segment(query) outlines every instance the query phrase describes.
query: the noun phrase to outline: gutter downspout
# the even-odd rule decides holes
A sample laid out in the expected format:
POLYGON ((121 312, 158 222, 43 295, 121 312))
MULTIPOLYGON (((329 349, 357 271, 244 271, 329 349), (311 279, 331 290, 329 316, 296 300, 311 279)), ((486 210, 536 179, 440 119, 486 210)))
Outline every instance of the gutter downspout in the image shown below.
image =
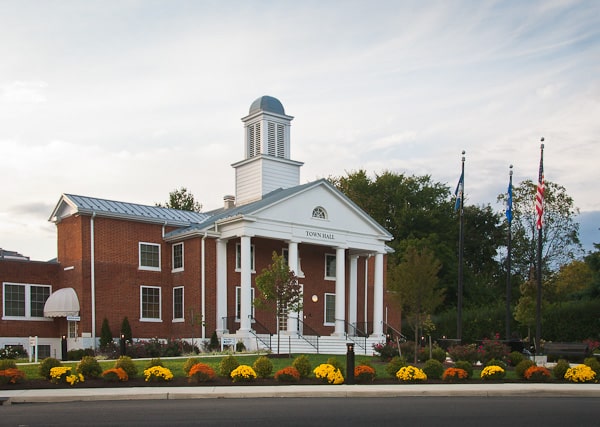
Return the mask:
POLYGON ((205 300, 206 294, 206 256, 205 252, 206 248, 205 241, 207 237, 207 232, 205 232, 201 242, 202 257, 201 260, 201 311, 202 339, 206 339, 206 324, 205 320, 206 316, 206 304, 205 300))
POLYGON ((96 314, 95 291, 95 237, 94 220, 97 212, 93 212, 91 217, 90 224, 90 249, 91 263, 90 267, 91 281, 91 327, 92 337, 93 341, 92 344, 94 351, 96 348, 96 314))

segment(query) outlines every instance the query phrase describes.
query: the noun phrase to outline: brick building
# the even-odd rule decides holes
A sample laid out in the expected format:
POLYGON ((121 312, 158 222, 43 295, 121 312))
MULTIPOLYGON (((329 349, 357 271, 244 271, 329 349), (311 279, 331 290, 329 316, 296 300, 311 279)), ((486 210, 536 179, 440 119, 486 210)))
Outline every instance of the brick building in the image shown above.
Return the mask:
POLYGON ((293 351, 318 352, 315 337, 331 352, 344 352, 347 340, 354 340, 369 354, 372 342, 380 341, 388 327, 398 327, 399 315, 388 303, 384 288, 386 244, 393 236, 325 179, 300 184, 300 162, 290 159, 290 126, 293 116, 286 115, 282 103, 273 97, 263 96, 252 103, 248 115, 243 118, 245 158, 232 165, 235 170, 235 195, 224 197, 223 208, 201 213, 66 194, 61 196, 49 219, 57 226, 57 261, 48 263, 32 262, 25 259, 0 259, 0 280, 3 286, 0 345, 27 345, 29 336, 37 336, 43 352, 53 355, 60 351, 61 337, 66 335, 68 349, 97 347, 103 319, 107 318, 112 331, 118 331, 124 317, 128 318, 135 339, 154 338, 182 338, 190 340, 210 337, 214 330, 221 336, 243 341, 247 348, 272 347, 277 343, 268 341, 269 333, 275 333, 278 325, 273 313, 257 310, 252 303, 255 293, 254 277, 270 264, 273 252, 284 255, 303 286, 303 309, 278 322, 288 348, 295 345, 293 351))

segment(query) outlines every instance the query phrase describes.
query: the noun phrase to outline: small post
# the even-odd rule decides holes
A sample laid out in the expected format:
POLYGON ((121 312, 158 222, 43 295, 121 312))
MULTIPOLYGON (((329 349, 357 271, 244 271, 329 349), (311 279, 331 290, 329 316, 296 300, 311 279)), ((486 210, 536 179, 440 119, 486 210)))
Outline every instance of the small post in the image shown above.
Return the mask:
POLYGON ((347 343, 347 352, 346 369, 347 373, 346 378, 346 384, 351 385, 355 384, 354 372, 355 366, 355 362, 354 343, 347 343))
POLYGON ((62 355, 61 359, 64 361, 68 360, 67 359, 67 339, 65 335, 64 334, 61 338, 61 351, 62 355))
POLYGON ((126 335, 122 334, 120 336, 120 354, 121 356, 125 356, 126 354, 126 343, 125 336, 126 335))

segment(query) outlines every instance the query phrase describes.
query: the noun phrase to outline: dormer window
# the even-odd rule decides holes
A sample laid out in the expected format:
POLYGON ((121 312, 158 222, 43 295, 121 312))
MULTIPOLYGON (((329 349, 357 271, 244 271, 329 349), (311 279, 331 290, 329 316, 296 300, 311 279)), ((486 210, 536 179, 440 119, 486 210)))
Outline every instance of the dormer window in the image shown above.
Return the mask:
POLYGON ((322 207, 320 206, 318 206, 314 208, 312 214, 312 218, 321 219, 327 219, 327 214, 326 210, 322 207))

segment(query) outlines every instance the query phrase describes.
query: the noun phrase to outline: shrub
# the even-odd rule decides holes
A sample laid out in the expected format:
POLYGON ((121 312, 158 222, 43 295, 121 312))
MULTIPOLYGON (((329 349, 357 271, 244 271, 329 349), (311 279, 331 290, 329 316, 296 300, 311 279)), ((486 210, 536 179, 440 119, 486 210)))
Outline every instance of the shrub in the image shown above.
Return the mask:
POLYGON ((432 352, 432 358, 442 363, 446 360, 446 351, 442 348, 437 345, 433 347, 432 352))
POLYGON ((247 365, 240 365, 229 374, 233 382, 249 382, 255 380, 257 377, 257 375, 253 368, 247 365))
POLYGON ((72 386, 79 382, 84 382, 84 377, 81 373, 77 374, 71 373, 71 367, 59 366, 50 369, 50 380, 54 383, 64 383, 68 384, 72 386))
POLYGON ((525 379, 525 371, 531 367, 536 365, 535 364, 532 360, 526 359, 522 361, 515 367, 515 372, 518 378, 523 379, 525 379))
POLYGON ((448 348, 448 353, 454 362, 461 361, 467 361, 472 364, 478 361, 478 356, 477 347, 473 344, 466 345, 455 345, 448 348))
POLYGON ((111 368, 102 372, 102 378, 107 381, 112 382, 116 382, 121 381, 123 382, 128 381, 129 377, 126 371, 122 368, 111 368))
POLYGON ((458 382, 466 380, 469 378, 469 374, 463 369, 455 367, 450 367, 445 370, 442 376, 442 380, 446 382, 458 382))
POLYGON ((100 376, 103 371, 99 363, 95 357, 89 356, 84 356, 81 360, 77 365, 76 369, 77 373, 81 374, 86 378, 96 378, 100 376))
POLYGON ((375 353, 377 353, 381 361, 388 361, 392 358, 399 355, 398 347, 396 342, 391 341, 383 343, 385 342, 373 344, 373 349, 375 353))
POLYGON ((600 374, 600 362, 594 357, 584 358, 584 364, 590 367, 596 374, 598 377, 600 374))
POLYGON ((508 356, 510 349, 507 345, 497 340, 484 339, 482 343, 478 349, 478 357, 480 361, 488 366, 488 362, 492 360, 503 361, 508 356))
POLYGON ((62 366, 61 362, 55 358, 48 357, 41 361, 39 365, 39 375, 44 378, 49 379, 51 378, 51 374, 50 372, 52 368, 62 366))
POLYGON ((444 370, 443 364, 439 361, 435 359, 430 359, 425 362, 423 369, 424 373, 426 374, 428 378, 435 379, 440 379, 443 374, 444 370))
POLYGON ((454 366, 455 368, 464 370, 467 374, 467 379, 471 378, 473 375, 473 367, 471 363, 467 361, 457 361, 454 366))
POLYGON ((342 376, 345 376, 345 369, 344 367, 339 360, 335 357, 331 357, 327 359, 326 363, 331 365, 335 368, 339 370, 341 372, 342 376))
POLYGON ((236 346, 236 352, 242 352, 246 351, 246 348, 244 342, 240 340, 241 341, 237 341, 236 346))
POLYGON ((495 365, 491 365, 485 367, 481 372, 481 379, 486 380, 499 380, 505 378, 506 372, 502 367, 495 365))
POLYGON ((215 379, 215 373, 212 367, 204 363, 196 363, 189 369, 188 374, 189 382, 195 382, 199 383, 202 382, 206 382, 215 379))
POLYGON ((274 376, 275 380, 282 382, 298 382, 301 377, 300 373, 295 367, 291 366, 290 367, 286 367, 276 372, 274 376))
POLYGON ((100 348, 101 349, 102 349, 106 348, 109 344, 113 343, 113 336, 109 326, 108 319, 105 317, 103 320, 101 327, 100 348))
POLYGON ((214 351, 216 351, 220 349, 220 344, 217 333, 218 332, 214 331, 213 332, 210 339, 209 346, 209 350, 214 351))
POLYGON ((16 361, 12 359, 0 359, 0 370, 13 369, 17 369, 16 361))
POLYGON ((127 356, 120 356, 115 362, 114 368, 120 368, 124 370, 127 374, 129 378, 134 378, 137 376, 138 370, 136 366, 131 357, 127 356))
POLYGON ((189 372, 192 367, 202 361, 199 358, 195 357, 189 357, 185 362, 182 367, 183 370, 186 375, 189 375, 189 372))
POLYGON ((6 346, 0 350, 0 359, 14 359, 27 358, 28 354, 26 350, 21 346, 6 346))
POLYGON ((500 360, 496 359, 491 359, 486 362, 485 366, 498 366, 505 370, 506 370, 507 366, 506 363, 500 360))
POLYGON ((153 358, 147 362, 145 367, 148 369, 154 367, 164 367, 164 364, 160 358, 153 358))
POLYGON ((171 371, 167 368, 162 366, 154 365, 144 370, 144 376, 146 382, 155 381, 170 381, 173 379, 173 375, 171 371))
POLYGON ((565 375, 567 371, 570 367, 570 365, 568 361, 564 359, 559 359, 552 371, 553 374, 555 378, 559 380, 563 380, 565 379, 565 375))
POLYGON ((22 371, 16 368, 7 368, 5 369, 0 369, 0 384, 4 385, 5 384, 16 384, 20 382, 25 379, 25 372, 22 371))
POLYGON ((313 371, 317 379, 320 379, 324 382, 330 384, 342 384, 344 381, 344 377, 340 369, 328 363, 317 366, 313 371))
POLYGON ((410 365, 400 368, 396 374, 396 378, 401 382, 414 382, 425 381, 427 380, 427 376, 424 371, 416 367, 410 365))
POLYGON ((596 374, 589 366, 585 365, 579 365, 568 369, 564 376, 567 381, 583 383, 597 382, 596 374))
POLYGON ((309 358, 305 355, 300 355, 294 359, 292 365, 299 373, 301 378, 305 378, 309 377, 312 369, 309 358))
POLYGON ((230 355, 225 357, 220 361, 219 368, 219 374, 222 376, 226 377, 230 377, 231 372, 239 366, 239 362, 238 361, 234 356, 230 355))
POLYGON ((133 342, 132 332, 130 324, 127 316, 123 318, 123 320, 121 326, 120 334, 123 335, 126 342, 131 343, 133 342))
POLYGON ((252 366, 258 377, 263 378, 267 378, 271 376, 273 369, 273 364, 269 358, 265 356, 261 356, 256 359, 252 366))
POLYGON ((354 370, 354 378, 357 383, 365 383, 372 382, 376 375, 375 369, 368 365, 364 364, 359 364, 361 365, 356 366, 354 370))
POLYGON ((512 351, 508 356, 508 362, 509 362, 511 366, 515 367, 521 362, 526 359, 525 358, 525 357, 521 352, 517 351, 512 351))
POLYGON ((404 358, 399 356, 394 356, 390 361, 385 367, 386 373, 392 377, 395 377, 398 370, 402 368, 403 367, 407 366, 407 362, 404 358))
POLYGON ((529 381, 540 382, 544 382, 551 378, 551 373, 547 368, 539 366, 533 366, 529 367, 524 373, 524 378, 529 381))

